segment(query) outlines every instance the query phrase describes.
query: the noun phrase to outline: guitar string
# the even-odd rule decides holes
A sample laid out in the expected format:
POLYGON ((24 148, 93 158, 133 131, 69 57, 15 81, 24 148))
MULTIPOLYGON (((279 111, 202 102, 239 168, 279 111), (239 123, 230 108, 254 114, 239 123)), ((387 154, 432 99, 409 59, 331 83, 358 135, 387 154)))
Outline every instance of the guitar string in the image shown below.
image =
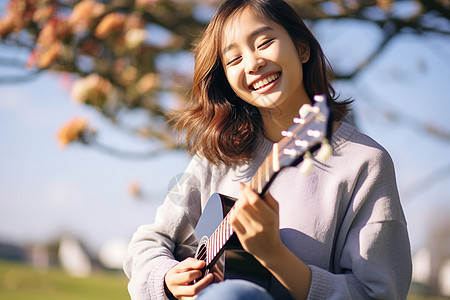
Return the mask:
MULTIPOLYGON (((211 258, 211 256, 215 257, 219 251, 217 251, 217 248, 222 249, 225 244, 229 239, 232 235, 233 231, 229 222, 229 212, 227 215, 219 226, 214 232, 197 255, 197 259, 204 260, 208 257, 208 250, 215 250, 209 253, 211 258), (225 233, 220 234, 218 230, 222 227, 222 231, 225 230, 225 233), (222 240, 218 240, 221 236, 222 240), (225 238, 226 234, 228 236, 225 238), (227 223, 224 225, 222 224, 227 223)), ((231 212, 233 208, 229 211, 231 212)))

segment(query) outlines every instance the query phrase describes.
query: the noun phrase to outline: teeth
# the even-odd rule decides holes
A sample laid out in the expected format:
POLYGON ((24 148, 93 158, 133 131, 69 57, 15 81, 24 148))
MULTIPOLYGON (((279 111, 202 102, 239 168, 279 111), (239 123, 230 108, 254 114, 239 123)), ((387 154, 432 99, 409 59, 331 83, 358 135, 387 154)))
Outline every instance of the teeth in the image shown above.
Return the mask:
POLYGON ((264 86, 274 81, 279 78, 279 74, 274 74, 276 75, 272 75, 260 81, 259 81, 252 86, 255 90, 259 89, 264 86))

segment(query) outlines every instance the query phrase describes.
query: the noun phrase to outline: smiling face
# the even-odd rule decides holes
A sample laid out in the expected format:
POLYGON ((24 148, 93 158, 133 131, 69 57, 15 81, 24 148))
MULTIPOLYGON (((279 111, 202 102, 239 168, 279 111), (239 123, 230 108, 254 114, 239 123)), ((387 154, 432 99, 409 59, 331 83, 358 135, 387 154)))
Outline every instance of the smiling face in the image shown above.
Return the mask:
MULTIPOLYGON (((226 23, 223 32, 221 61, 228 81, 234 92, 243 100, 259 108, 262 114, 277 109, 283 112, 292 110, 297 111, 302 104, 310 102, 303 84, 302 62, 308 61, 309 51, 298 50, 287 32, 280 24, 259 16, 248 7, 237 13, 226 23)), ((300 42, 298 49, 302 49, 300 42)))

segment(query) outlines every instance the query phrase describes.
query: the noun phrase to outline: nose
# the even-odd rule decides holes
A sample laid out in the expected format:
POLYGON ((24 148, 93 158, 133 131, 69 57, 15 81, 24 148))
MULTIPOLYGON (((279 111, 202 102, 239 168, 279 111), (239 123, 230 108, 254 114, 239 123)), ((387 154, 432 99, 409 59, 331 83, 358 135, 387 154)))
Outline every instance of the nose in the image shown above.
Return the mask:
POLYGON ((249 73, 254 73, 258 71, 265 65, 265 61, 264 59, 253 54, 248 54, 246 58, 245 71, 246 73, 251 74, 249 73))

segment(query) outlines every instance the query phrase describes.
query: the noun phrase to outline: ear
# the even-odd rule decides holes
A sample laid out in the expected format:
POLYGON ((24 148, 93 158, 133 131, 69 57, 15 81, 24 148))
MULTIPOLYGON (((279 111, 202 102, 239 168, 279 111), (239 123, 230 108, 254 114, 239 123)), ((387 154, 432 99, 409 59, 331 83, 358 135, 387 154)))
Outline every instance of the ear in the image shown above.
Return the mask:
POLYGON ((303 64, 307 62, 309 60, 310 56, 310 48, 309 44, 305 41, 298 41, 297 43, 297 47, 301 61, 303 64))

